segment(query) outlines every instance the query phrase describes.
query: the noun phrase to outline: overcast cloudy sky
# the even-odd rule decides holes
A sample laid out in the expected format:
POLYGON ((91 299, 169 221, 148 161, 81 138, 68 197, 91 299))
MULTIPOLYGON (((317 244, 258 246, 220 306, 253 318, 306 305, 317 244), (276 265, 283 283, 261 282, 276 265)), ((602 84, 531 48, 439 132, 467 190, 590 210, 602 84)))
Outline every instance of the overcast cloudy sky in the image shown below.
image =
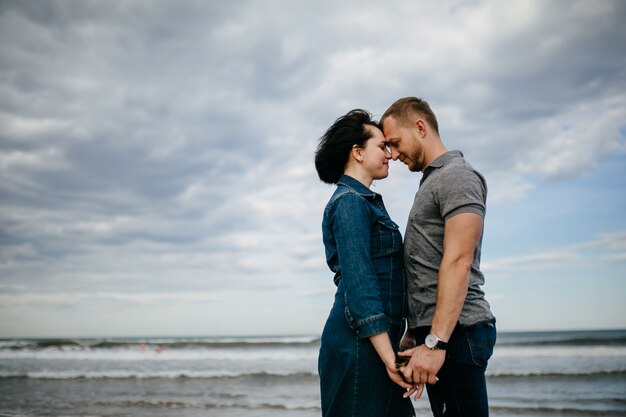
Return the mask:
MULTIPOLYGON (((502 330, 601 328, 626 328, 626 1, 404 1, 390 6, 381 1, 26 1, 0 1, 0 337, 32 336, 47 337, 248 334, 319 334, 333 299, 334 288, 321 241, 321 213, 334 188, 318 182, 312 156, 320 135, 339 115, 359 106, 379 117, 395 99, 409 95, 427 98, 439 118, 442 138, 449 149, 459 149, 486 176, 490 189, 483 253, 487 295, 502 330)), ((395 161, 389 178, 372 186, 383 195, 391 216, 403 229, 420 177, 395 161)))

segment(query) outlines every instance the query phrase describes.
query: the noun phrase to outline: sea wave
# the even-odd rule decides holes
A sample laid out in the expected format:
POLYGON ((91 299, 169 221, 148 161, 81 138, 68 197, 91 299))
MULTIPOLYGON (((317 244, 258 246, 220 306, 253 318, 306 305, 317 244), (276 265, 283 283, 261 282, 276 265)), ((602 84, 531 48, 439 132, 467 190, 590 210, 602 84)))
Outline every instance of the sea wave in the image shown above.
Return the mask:
POLYGON ((201 349, 196 348, 185 350, 177 349, 171 350, 166 347, 154 346, 136 347, 138 346, 114 349, 74 348, 60 349, 53 348, 43 349, 22 349, 18 350, 0 349, 0 360, 64 360, 134 362, 192 361, 200 360, 235 361, 253 362, 258 361, 298 361, 315 360, 318 354, 317 350, 292 347, 275 348, 239 349, 235 348, 201 349))
POLYGON ((99 401, 96 405, 132 407, 155 408, 178 409, 194 408, 195 409, 230 409, 267 410, 305 411, 316 411, 322 408, 318 405, 303 405, 289 404, 274 402, 263 402, 253 403, 241 401, 222 402, 214 401, 194 403, 179 401, 158 401, 140 399, 140 400, 106 401, 99 401))
POLYGON ((575 357, 579 358, 586 357, 622 357, 626 358, 626 346, 589 346, 585 347, 579 346, 541 346, 532 345, 520 346, 506 345, 504 346, 496 345, 494 351, 494 357, 503 358, 528 358, 575 357))
POLYGON ((569 369, 555 371, 553 370, 540 370, 534 371, 520 370, 490 371, 488 367, 487 372, 487 376, 489 379, 510 378, 519 378, 523 377, 530 378, 554 378, 563 377, 567 378, 586 377, 607 377, 611 376, 622 377, 626 377, 626 370, 622 369, 597 369, 586 371, 582 370, 567 370, 569 369))
MULTIPOLYGON (((209 348, 196 345, 186 349, 176 348, 166 345, 127 344, 114 348, 107 348, 67 345, 42 348, 38 347, 0 348, 0 361, 15 360, 70 360, 93 361, 150 362, 172 361, 181 362, 199 360, 234 361, 244 361, 248 363, 256 361, 279 361, 283 362, 302 361, 315 361, 319 352, 318 346, 305 346, 290 344, 285 344, 278 347, 263 345, 252 348, 250 346, 236 347, 221 345, 209 348)), ((626 364, 626 347, 612 346, 577 347, 560 347, 556 346, 538 347, 496 346, 491 362, 503 360, 538 360, 545 361, 574 359, 579 360, 587 358, 594 361, 602 359, 626 364)))
POLYGON ((543 417, 552 415, 560 417, 561 416, 600 416, 604 417, 619 416, 624 417, 624 411, 620 410, 603 409, 583 408, 557 407, 530 406, 524 407, 503 407, 490 405, 489 409, 491 414, 506 415, 519 415, 530 416, 535 415, 543 417))
MULTIPOLYGON (((319 347, 320 339, 319 335, 301 335, 299 336, 231 336, 201 337, 139 337, 117 338, 62 338, 36 339, 32 338, 16 339, 0 339, 0 349, 16 350, 29 349, 43 349, 56 348, 61 349, 84 348, 111 349, 128 348, 140 345, 159 346, 169 349, 224 348, 232 348, 283 347, 289 345, 299 347, 319 347)), ((626 330, 602 330, 598 331, 517 332, 499 332, 497 346, 502 347, 575 347, 586 347, 590 346, 607 347, 626 347, 626 330)))
MULTIPOLYGON (((0 372, 0 379, 16 378, 33 379, 156 379, 217 379, 242 378, 263 379, 318 378, 318 374, 315 370, 305 371, 301 370, 291 371, 260 371, 256 372, 242 371, 218 370, 197 371, 189 370, 165 371, 145 371, 125 370, 103 371, 77 371, 46 371, 16 372, 6 371, 0 372)), ((488 378, 494 380, 508 378, 576 378, 580 377, 591 378, 595 377, 602 378, 611 377, 626 378, 626 370, 598 370, 586 372, 566 371, 557 372, 549 371, 526 372, 522 371, 512 371, 492 373, 488 373, 488 378)))
POLYGON ((263 372, 229 371, 225 370, 205 371, 193 371, 189 370, 181 371, 127 371, 120 370, 116 371, 45 371, 23 372, 0 372, 0 379, 18 378, 29 379, 56 379, 60 380, 75 379, 207 379, 250 378, 263 379, 278 378, 282 379, 287 378, 304 378, 317 377, 317 373, 313 371, 309 372, 297 371, 293 372, 287 371, 263 372))
POLYGON ((539 346, 543 347, 550 346, 626 346, 626 330, 596 330, 594 331, 582 331, 532 332, 503 332, 498 334, 497 346, 539 346))
POLYGON ((131 348, 139 346, 160 347, 168 349, 227 348, 234 348, 283 347, 287 345, 298 347, 314 346, 319 344, 320 337, 316 336, 271 336, 267 337, 230 337, 208 338, 143 338, 113 339, 10 339, 0 340, 0 350, 22 350, 27 349, 31 350, 56 348, 61 350, 66 349, 84 348, 105 349, 131 348))

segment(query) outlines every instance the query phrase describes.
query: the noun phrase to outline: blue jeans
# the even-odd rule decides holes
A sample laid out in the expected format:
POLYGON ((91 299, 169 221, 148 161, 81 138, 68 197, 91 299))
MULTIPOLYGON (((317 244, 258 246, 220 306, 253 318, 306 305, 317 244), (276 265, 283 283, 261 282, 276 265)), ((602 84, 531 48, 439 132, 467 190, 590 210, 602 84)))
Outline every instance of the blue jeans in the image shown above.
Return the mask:
MULTIPOLYGON (((470 326, 462 326, 458 323, 449 341, 444 364, 438 374, 439 381, 433 385, 427 385, 427 390, 434 417, 487 417, 489 413, 487 390, 485 373, 488 361, 492 354, 496 339, 495 319, 470 326)), ((419 344, 430 331, 430 327, 421 327, 413 330, 419 344)))

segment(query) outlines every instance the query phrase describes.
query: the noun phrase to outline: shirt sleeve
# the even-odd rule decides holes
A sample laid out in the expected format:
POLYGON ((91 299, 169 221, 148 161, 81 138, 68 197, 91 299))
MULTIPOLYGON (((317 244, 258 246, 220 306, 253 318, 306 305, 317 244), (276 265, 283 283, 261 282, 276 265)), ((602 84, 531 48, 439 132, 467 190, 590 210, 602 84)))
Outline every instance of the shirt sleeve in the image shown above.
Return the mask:
POLYGON ((338 199, 333 224, 333 232, 335 236, 341 274, 341 283, 345 289, 345 315, 350 326, 362 339, 389 330, 389 321, 383 311, 377 274, 372 261, 371 252, 371 225, 366 200, 361 196, 354 194, 348 194, 338 199))
POLYGON ((447 171, 443 181, 440 185, 438 190, 439 204, 442 218, 446 220, 457 214, 464 213, 474 213, 484 218, 486 210, 486 185, 482 176, 473 170, 466 167, 453 167, 447 171))

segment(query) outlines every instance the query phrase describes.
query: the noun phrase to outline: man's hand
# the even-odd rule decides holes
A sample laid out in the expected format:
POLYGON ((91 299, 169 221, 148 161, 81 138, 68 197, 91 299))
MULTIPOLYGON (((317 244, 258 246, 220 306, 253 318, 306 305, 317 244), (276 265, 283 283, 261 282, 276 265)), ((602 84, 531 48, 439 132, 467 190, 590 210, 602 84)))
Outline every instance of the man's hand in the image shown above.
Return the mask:
POLYGON ((404 388, 406 392, 402 395, 405 398, 409 397, 415 393, 414 399, 417 400, 421 397, 424 388, 424 384, 418 385, 405 382, 401 374, 400 373, 399 369, 396 369, 394 364, 394 366, 386 366, 387 372, 390 379, 395 383, 404 388))
POLYGON ((400 372, 403 374, 405 381, 415 384, 421 384, 425 383, 434 384, 437 382, 437 374, 443 365, 445 358, 445 350, 439 349, 431 350, 423 344, 415 348, 399 352, 399 356, 412 358, 406 366, 400 368, 400 372))

